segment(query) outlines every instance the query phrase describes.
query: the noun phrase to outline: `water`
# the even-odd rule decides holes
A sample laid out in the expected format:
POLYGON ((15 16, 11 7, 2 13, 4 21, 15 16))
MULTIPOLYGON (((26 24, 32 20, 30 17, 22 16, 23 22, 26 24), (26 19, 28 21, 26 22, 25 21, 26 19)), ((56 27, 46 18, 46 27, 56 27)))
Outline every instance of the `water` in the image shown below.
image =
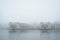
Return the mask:
POLYGON ((60 40, 60 32, 52 32, 48 31, 50 32, 46 31, 34 30, 22 30, 16 31, 16 30, 14 31, 10 30, 12 31, 8 30, 7 30, 3 29, 5 30, 0 30, 0 40, 60 40))

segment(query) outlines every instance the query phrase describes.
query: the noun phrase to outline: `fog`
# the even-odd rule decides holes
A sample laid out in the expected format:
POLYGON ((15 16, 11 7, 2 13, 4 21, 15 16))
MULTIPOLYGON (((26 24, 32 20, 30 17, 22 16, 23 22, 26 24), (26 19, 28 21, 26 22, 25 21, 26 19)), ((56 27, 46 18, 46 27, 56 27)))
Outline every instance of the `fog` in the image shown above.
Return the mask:
POLYGON ((60 19, 60 0, 0 0, 0 24, 4 25, 2 24, 5 23, 5 24, 9 22, 18 22, 29 23, 33 23, 46 22, 59 22, 60 21, 59 17, 60 19))

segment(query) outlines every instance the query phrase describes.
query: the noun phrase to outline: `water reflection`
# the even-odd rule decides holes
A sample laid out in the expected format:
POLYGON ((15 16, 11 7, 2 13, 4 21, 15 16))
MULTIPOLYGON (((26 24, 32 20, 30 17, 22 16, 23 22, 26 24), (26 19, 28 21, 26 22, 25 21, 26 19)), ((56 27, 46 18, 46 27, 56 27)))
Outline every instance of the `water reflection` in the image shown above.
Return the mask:
POLYGON ((9 33, 10 37, 9 35, 10 40, 40 40, 40 32, 36 30, 34 31, 35 30, 30 30, 26 32, 19 32, 11 33, 13 32, 9 33))
POLYGON ((60 32, 56 32, 49 30, 48 31, 44 30, 0 30, 0 40, 60 40, 60 32))
MULTIPOLYGON (((10 33, 10 38, 9 36, 10 40, 59 40, 60 39, 59 36, 60 38, 59 34, 60 35, 57 31, 57 33, 53 31, 49 30, 48 31, 46 30, 30 30, 26 32, 22 32, 18 33, 20 32, 14 33, 10 33)), ((18 29, 17 31, 19 31, 18 29)))

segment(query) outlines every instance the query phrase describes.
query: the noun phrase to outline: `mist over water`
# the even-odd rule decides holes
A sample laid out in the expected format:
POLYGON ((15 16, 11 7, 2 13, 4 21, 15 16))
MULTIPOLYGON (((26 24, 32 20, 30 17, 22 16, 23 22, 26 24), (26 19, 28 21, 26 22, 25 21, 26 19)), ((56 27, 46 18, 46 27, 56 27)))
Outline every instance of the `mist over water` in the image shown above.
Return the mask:
MULTIPOLYGON (((60 40, 60 0, 0 0, 0 40, 60 40), (53 25, 52 29, 50 29, 46 30, 46 27, 43 26, 42 28, 44 29, 40 30, 41 25, 40 24, 42 21, 44 25, 46 26, 44 23, 47 22, 52 23, 47 25, 53 25), (11 22, 15 25, 13 25, 11 30, 9 29, 10 27, 9 23, 11 22), (23 28, 22 31, 20 28, 19 30, 20 24, 19 24, 20 22, 23 28), (18 24, 16 25, 13 23, 18 22, 18 24), (23 22, 24 25, 22 25, 23 22), (16 26, 17 29, 15 29, 16 26)), ((48 28, 50 28, 49 26, 48 28)))

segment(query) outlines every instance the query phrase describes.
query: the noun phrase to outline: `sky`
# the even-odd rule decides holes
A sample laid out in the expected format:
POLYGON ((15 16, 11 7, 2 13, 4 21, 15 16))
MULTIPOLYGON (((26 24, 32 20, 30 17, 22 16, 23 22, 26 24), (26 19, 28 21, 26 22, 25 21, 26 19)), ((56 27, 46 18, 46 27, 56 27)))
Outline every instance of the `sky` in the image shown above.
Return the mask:
POLYGON ((53 22, 58 21, 59 23, 60 19, 59 20, 60 16, 60 0, 0 0, 0 23, 4 23, 13 22, 18 22, 29 23, 42 22, 53 22))

